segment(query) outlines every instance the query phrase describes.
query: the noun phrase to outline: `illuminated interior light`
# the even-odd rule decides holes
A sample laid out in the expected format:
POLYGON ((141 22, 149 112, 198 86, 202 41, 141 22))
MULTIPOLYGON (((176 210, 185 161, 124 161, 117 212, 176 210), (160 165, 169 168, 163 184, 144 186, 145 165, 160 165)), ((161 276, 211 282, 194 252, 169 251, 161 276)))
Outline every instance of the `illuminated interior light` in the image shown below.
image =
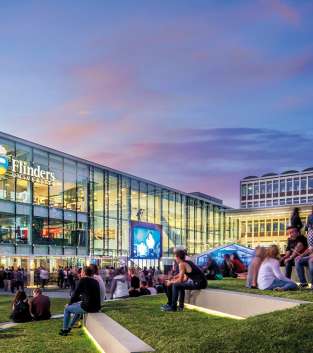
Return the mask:
POLYGON ((105 351, 103 349, 92 335, 87 329, 85 326, 83 329, 85 333, 93 343, 96 347, 100 353, 105 353, 105 351))
POLYGON ((207 314, 221 317, 230 318, 238 320, 245 320, 246 318, 218 311, 197 306, 190 304, 185 304, 185 306, 187 309, 196 310, 207 314))

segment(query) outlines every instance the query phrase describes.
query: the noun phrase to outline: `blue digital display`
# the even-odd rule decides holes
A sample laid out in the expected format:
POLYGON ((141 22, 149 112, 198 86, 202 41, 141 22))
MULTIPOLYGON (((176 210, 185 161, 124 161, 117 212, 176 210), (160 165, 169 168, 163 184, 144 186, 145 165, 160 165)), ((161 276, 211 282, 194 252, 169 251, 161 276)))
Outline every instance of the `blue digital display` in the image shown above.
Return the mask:
POLYGON ((162 255, 162 226, 148 223, 132 221, 131 224, 131 258, 136 259, 159 259, 162 255))

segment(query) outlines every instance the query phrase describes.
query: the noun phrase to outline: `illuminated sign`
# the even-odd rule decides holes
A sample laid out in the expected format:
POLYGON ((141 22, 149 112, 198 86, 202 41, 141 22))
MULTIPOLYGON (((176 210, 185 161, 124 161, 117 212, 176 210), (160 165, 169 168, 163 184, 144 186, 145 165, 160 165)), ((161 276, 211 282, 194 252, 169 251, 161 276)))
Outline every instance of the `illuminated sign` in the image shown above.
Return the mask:
POLYGON ((4 175, 8 172, 11 172, 11 175, 14 177, 38 183, 49 185, 53 185, 56 179, 55 175, 53 172, 45 170, 39 165, 33 166, 27 161, 20 160, 13 158, 9 159, 6 149, 0 145, 0 175, 4 175))

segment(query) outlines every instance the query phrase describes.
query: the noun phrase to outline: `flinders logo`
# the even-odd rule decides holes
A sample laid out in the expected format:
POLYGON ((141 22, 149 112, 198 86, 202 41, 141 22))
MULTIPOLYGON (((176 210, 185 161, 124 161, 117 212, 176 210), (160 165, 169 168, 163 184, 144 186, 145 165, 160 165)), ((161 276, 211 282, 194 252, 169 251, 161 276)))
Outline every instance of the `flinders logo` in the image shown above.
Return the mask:
POLYGON ((6 149, 0 145, 0 176, 9 173, 14 177, 38 183, 49 185, 53 185, 56 179, 55 175, 53 172, 45 170, 39 165, 33 166, 27 161, 20 160, 13 158, 9 160, 6 149))
POLYGON ((0 144, 0 175, 5 175, 8 169, 9 163, 8 156, 7 158, 7 153, 6 149, 2 146, 0 144))

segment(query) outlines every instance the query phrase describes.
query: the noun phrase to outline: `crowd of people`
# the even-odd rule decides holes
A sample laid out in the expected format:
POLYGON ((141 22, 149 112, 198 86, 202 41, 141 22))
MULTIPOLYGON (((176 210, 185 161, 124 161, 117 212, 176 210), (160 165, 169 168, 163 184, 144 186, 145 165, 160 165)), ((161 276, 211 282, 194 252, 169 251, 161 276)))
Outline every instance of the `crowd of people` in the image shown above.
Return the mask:
POLYGON ((308 281, 305 272, 305 267, 309 267, 310 280, 312 289, 313 281, 313 206, 312 213, 308 216, 307 223, 304 228, 299 214, 299 209, 295 207, 290 220, 290 225, 287 229, 288 239, 285 255, 281 256, 279 249, 276 244, 266 248, 260 246, 255 249, 255 255, 250 264, 247 276, 247 287, 252 288, 257 288, 263 290, 275 290, 280 291, 293 290, 308 287, 308 281), (300 282, 299 286, 291 279, 292 271, 295 266, 298 279, 300 282), (285 273, 282 272, 281 267, 285 266, 285 273), (302 228, 307 234, 307 236, 302 234, 302 228))
POLYGON ((6 292, 16 293, 14 292, 17 290, 24 290, 24 289, 27 279, 26 271, 23 268, 19 267, 15 269, 13 268, 15 267, 10 267, 6 268, 2 267, 0 269, 0 289, 2 289, 6 292))

